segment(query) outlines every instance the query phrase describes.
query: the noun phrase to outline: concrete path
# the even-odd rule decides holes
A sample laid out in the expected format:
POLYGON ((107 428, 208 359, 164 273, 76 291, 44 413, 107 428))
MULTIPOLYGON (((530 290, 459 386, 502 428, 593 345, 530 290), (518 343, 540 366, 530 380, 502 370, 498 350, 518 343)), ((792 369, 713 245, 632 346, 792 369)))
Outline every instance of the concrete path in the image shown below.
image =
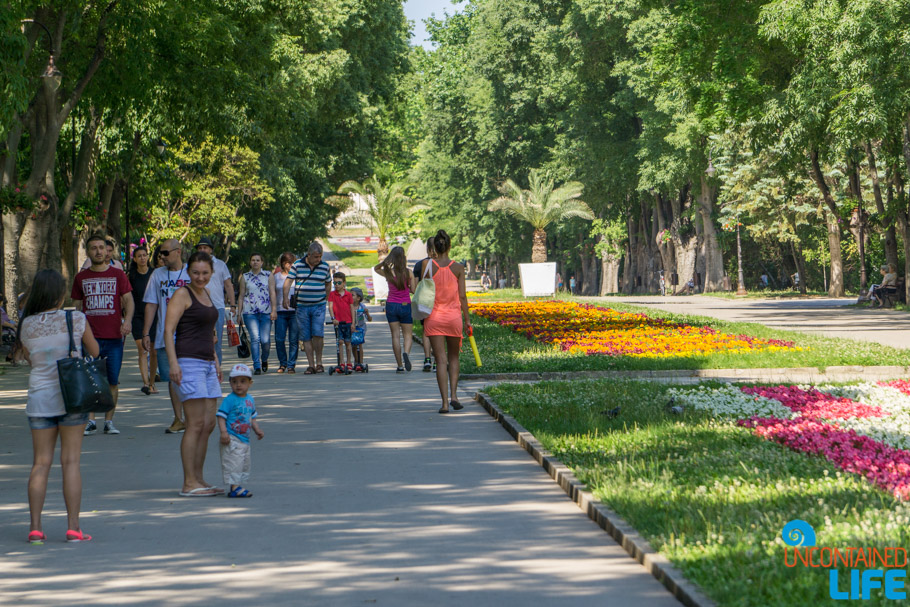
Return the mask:
MULTIPOLYGON (((369 374, 339 377, 270 374, 256 378, 253 388, 266 438, 253 445, 252 499, 180 498, 179 436, 163 434, 171 411, 166 397, 140 394, 133 344, 128 344, 117 423, 122 435, 85 437, 83 448, 83 527, 96 538, 88 544, 64 544, 65 521, 59 465, 52 472, 43 523, 50 540, 43 546, 29 546, 26 483, 31 462, 31 444, 24 414, 26 370, 13 370, 0 377, 0 597, 0 603, 23 605, 348 605, 482 606, 583 604, 648 607, 678 605, 673 597, 577 508, 535 462, 465 393, 465 411, 440 416, 435 376, 418 371, 396 376, 386 322, 377 313, 367 335, 369 374)), ((212 436, 206 468, 207 481, 220 481, 217 435, 212 436)), ((334 343, 325 353, 334 359, 334 343)))
POLYGON ((887 309, 847 308, 848 304, 855 303, 855 299, 833 298, 789 299, 728 299, 705 296, 678 297, 633 297, 582 298, 608 302, 613 301, 646 306, 677 313, 708 316, 725 320, 760 323, 771 327, 874 342, 900 348, 910 348, 910 317, 907 313, 887 309))

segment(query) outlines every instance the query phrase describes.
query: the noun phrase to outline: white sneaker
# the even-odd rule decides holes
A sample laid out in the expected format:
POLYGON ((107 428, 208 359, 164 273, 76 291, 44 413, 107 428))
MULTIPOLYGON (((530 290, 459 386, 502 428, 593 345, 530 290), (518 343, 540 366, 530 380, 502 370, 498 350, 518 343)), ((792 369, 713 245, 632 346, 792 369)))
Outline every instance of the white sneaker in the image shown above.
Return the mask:
POLYGON ((103 430, 105 434, 120 434, 120 431, 113 425, 112 420, 106 420, 104 424, 104 430, 103 430))
POLYGON ((97 426, 95 421, 89 420, 86 424, 84 431, 84 436, 94 435, 97 431, 97 426))

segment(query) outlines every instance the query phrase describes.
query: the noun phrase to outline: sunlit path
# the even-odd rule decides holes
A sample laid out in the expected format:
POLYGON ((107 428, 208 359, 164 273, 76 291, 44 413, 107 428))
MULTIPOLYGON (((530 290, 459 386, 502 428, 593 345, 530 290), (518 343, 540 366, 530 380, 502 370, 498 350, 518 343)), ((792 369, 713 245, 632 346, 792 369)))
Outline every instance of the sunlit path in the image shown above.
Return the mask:
MULTIPOLYGON (((52 473, 44 521, 49 540, 44 546, 28 546, 25 486, 32 458, 23 408, 26 373, 17 369, 0 377, 0 570, 0 595, 5 603, 28 605, 126 604, 139 605, 281 604, 286 605, 564 605, 570 602, 617 605, 676 605, 670 594, 585 516, 507 434, 464 393, 465 411, 439 416, 435 378, 416 370, 408 375, 395 375, 387 327, 380 313, 368 331, 369 374, 338 377, 270 374, 255 378, 253 389, 266 439, 253 445, 252 500, 179 498, 178 437, 164 434, 170 411, 166 396, 146 397, 140 393, 134 354, 125 362, 121 406, 116 418, 123 435, 85 437, 83 461, 83 526, 96 537, 89 545, 64 544, 65 523, 58 466, 52 473)), ((216 436, 211 437, 206 477, 221 480, 216 436)), ((326 346, 327 361, 334 359, 334 341, 326 346)))

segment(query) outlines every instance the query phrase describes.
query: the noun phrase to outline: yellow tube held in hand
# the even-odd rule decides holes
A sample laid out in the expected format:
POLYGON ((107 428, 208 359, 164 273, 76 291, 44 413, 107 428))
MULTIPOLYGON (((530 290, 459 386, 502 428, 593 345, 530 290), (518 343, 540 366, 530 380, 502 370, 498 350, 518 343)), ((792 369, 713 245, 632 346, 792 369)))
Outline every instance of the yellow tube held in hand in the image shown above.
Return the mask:
POLYGON ((473 327, 471 327, 468 332, 469 340, 474 357, 475 361, 477 367, 482 367, 482 363, 477 346, 476 341, 473 335, 473 327))

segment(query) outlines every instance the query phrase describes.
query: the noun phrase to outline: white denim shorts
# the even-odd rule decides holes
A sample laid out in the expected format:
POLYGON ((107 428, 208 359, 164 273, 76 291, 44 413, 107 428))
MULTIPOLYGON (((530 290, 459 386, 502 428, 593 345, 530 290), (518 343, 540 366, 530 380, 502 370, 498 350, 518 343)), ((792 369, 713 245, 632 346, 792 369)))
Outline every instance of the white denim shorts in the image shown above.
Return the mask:
POLYGON ((222 396, 221 386, 218 380, 217 374, 216 361, 209 361, 191 358, 178 358, 178 362, 182 375, 181 384, 176 388, 181 402, 193 399, 218 398, 222 396))

